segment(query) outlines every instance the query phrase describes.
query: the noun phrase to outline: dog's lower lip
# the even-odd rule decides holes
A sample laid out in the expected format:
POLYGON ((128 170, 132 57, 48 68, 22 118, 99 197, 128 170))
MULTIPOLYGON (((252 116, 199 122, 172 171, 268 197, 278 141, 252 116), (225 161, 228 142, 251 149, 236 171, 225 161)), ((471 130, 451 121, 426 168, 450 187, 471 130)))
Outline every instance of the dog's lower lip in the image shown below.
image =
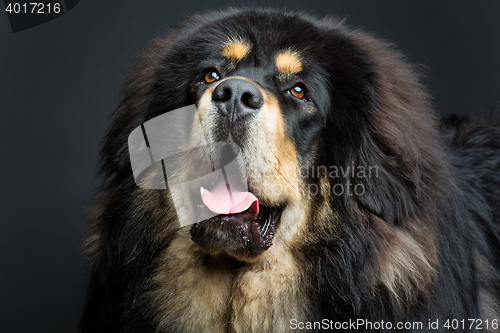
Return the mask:
POLYGON ((266 250, 272 246, 272 241, 274 237, 275 228, 278 221, 281 215, 282 208, 269 208, 263 207, 261 212, 257 215, 257 218, 249 223, 249 233, 252 238, 249 245, 251 253, 256 254, 260 253, 266 250))
POLYGON ((255 215, 249 210, 236 214, 222 214, 197 223, 192 226, 190 231, 192 240, 201 245, 205 234, 207 224, 212 224, 212 226, 223 225, 227 226, 232 224, 231 228, 236 235, 232 236, 240 237, 244 244, 245 250, 248 254, 255 255, 263 252, 272 246, 272 241, 274 237, 275 228, 280 218, 282 212, 284 208, 280 206, 274 207, 267 207, 259 205, 259 214, 255 215))

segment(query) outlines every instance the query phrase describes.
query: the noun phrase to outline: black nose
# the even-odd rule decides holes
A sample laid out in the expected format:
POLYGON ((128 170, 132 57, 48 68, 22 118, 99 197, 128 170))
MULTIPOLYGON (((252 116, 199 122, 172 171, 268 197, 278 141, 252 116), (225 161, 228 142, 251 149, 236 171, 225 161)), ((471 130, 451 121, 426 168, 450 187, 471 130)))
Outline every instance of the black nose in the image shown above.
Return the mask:
POLYGON ((262 94, 257 86, 251 82, 240 79, 229 79, 217 85, 212 94, 212 99, 217 105, 220 112, 229 117, 231 122, 238 120, 254 113, 263 105, 263 98, 262 94))

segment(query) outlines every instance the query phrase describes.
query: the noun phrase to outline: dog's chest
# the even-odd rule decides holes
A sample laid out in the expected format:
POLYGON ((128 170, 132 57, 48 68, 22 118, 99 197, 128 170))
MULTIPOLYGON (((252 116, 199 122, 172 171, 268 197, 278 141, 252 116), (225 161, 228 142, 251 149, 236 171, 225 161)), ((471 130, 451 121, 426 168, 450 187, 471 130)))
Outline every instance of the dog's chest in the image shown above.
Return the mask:
MULTIPOLYGON (((302 271, 291 257, 282 253, 270 264, 255 263, 247 264, 234 272, 233 268, 219 265, 213 266, 202 264, 194 257, 194 253, 183 245, 184 251, 180 251, 180 243, 173 244, 167 254, 170 258, 167 263, 161 267, 155 278, 157 286, 162 286, 150 295, 150 299, 155 305, 159 331, 174 327, 180 332, 287 332, 290 328, 290 321, 303 319, 309 306, 300 275, 302 271)), ((269 252, 275 256, 277 253, 269 252)))

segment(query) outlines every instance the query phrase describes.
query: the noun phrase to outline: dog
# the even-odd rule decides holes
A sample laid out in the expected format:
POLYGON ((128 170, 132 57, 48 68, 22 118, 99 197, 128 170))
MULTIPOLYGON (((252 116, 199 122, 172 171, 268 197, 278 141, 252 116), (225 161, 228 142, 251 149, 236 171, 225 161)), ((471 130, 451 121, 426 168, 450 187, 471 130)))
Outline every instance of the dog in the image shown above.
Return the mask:
MULTIPOLYGON (((130 72, 103 143, 100 168, 104 180, 88 210, 86 247, 91 269, 88 290, 80 326, 81 332, 318 332, 329 331, 390 332, 497 332, 500 318, 500 124, 496 117, 467 119, 454 116, 438 122, 417 67, 410 64, 393 46, 332 18, 319 19, 304 14, 266 9, 230 9, 194 16, 174 27, 166 37, 153 40, 130 72), (178 135, 173 117, 163 123, 175 125, 158 131, 185 138, 181 151, 192 149, 174 162, 154 160, 161 187, 141 185, 135 174, 132 133, 151 136, 150 125, 175 113, 188 120, 188 130, 178 135), (209 173, 227 165, 222 151, 227 150, 243 176, 243 189, 233 192, 244 197, 240 206, 221 194, 228 183, 217 179, 193 192, 187 186, 207 164, 209 173), (212 214, 203 219, 190 214, 198 208, 212 214)), ((175 147, 167 139, 156 147, 175 147)), ((154 145, 141 141, 144 153, 154 145)))

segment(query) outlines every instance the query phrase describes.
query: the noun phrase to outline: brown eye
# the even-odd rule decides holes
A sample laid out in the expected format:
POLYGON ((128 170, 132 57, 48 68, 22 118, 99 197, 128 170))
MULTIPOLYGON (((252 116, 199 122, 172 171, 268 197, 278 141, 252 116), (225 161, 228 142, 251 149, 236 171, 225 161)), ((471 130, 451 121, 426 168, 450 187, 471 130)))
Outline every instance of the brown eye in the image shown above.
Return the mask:
POLYGON ((306 96, 305 92, 305 88, 300 84, 296 84, 288 91, 290 94, 298 99, 303 100, 305 100, 305 96, 306 96))
POLYGON ((207 72, 204 77, 204 83, 211 83, 219 79, 219 75, 218 72, 212 70, 212 71, 207 72))

